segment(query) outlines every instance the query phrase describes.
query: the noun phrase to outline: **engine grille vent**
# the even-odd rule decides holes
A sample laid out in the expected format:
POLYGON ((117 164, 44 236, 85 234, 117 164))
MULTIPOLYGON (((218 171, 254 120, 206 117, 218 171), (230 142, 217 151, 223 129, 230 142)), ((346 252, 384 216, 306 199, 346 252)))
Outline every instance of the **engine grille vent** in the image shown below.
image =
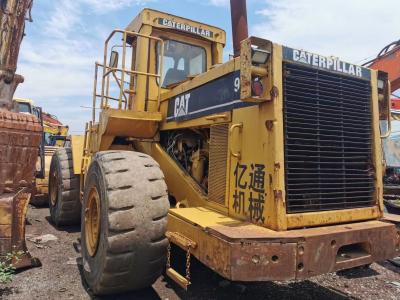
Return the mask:
POLYGON ((293 213, 343 209, 372 206, 374 202, 374 170, 371 160, 372 151, 371 120, 371 92, 370 83, 364 80, 289 63, 284 63, 284 100, 286 189, 287 213, 293 213))
POLYGON ((210 144, 209 167, 209 176, 208 197, 210 201, 213 201, 223 205, 225 204, 226 186, 227 159, 228 147, 228 124, 223 124, 221 125, 217 125, 211 126, 210 133, 210 144))

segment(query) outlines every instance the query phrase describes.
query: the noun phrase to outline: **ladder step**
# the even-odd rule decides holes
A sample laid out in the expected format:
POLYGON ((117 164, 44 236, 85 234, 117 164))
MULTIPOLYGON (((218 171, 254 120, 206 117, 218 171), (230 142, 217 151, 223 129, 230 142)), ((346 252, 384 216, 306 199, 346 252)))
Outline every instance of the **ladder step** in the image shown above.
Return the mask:
POLYGON ((187 290, 187 288, 190 284, 190 283, 187 279, 172 268, 167 268, 166 273, 169 278, 170 278, 181 287, 186 290, 187 290))

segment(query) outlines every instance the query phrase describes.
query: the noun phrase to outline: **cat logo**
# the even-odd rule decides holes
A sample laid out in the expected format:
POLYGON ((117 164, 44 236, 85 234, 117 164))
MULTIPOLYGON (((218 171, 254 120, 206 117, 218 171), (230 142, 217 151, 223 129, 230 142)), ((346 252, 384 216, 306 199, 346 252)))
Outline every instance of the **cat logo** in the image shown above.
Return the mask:
POLYGON ((174 113, 174 117, 179 117, 184 116, 188 114, 189 102, 189 101, 191 94, 189 93, 176 97, 175 100, 174 113))

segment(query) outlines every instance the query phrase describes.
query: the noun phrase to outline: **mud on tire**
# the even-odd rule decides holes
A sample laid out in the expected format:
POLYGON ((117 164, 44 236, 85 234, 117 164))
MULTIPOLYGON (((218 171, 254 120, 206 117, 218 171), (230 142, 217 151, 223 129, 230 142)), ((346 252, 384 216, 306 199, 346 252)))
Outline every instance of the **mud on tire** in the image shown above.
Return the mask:
POLYGON ((74 174, 73 170, 72 151, 70 148, 63 148, 57 150, 53 155, 51 162, 49 174, 49 204, 51 219, 58 226, 73 225, 80 224, 81 210, 81 203, 79 197, 80 187, 79 176, 74 174))
POLYGON ((95 295, 112 294, 141 289, 152 285, 161 274, 165 266, 168 241, 165 236, 169 206, 166 184, 164 180, 164 176, 157 163, 150 156, 140 153, 129 151, 107 151, 97 153, 92 162, 86 178, 82 216, 85 212, 85 208, 88 204, 90 191, 96 187, 100 200, 100 228, 98 238, 98 245, 93 256, 89 256, 86 234, 85 218, 82 217, 81 226, 81 237, 84 275, 86 282, 95 295))

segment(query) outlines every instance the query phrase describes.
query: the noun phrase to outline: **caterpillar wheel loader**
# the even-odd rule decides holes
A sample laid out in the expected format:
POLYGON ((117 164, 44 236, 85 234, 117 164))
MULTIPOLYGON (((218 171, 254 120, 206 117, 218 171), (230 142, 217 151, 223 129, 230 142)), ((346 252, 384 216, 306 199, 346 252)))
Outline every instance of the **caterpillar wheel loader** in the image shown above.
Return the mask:
POLYGON ((190 260, 194 257, 224 278, 236 281, 302 280, 320 274, 365 265, 397 256, 400 250, 400 232, 395 220, 387 221, 383 215, 381 137, 378 120, 389 117, 389 98, 376 71, 328 57, 280 45, 264 39, 247 36, 246 1, 231 1, 234 48, 234 58, 222 64, 226 34, 222 29, 151 9, 145 9, 124 29, 114 30, 104 43, 104 61, 95 65, 92 120, 87 123, 84 137, 72 137, 70 149, 58 150, 52 158, 50 176, 51 218, 58 225, 80 222, 84 277, 94 294, 112 294, 150 286, 166 268, 166 274, 185 289, 190 283, 190 260), (185 274, 178 273, 172 266, 170 243, 186 251, 185 274))
POLYGON ((39 121, 35 116, 19 112, 17 103, 13 99, 14 92, 18 84, 23 82, 24 78, 16 73, 18 55, 24 32, 26 18, 30 20, 30 12, 32 5, 32 0, 0 0, 0 260, 9 253, 23 253, 18 261, 13 262, 15 267, 22 268, 38 264, 37 260, 33 259, 27 250, 25 242, 25 219, 32 189, 32 183, 36 170, 36 166, 42 134, 42 127, 39 121))

